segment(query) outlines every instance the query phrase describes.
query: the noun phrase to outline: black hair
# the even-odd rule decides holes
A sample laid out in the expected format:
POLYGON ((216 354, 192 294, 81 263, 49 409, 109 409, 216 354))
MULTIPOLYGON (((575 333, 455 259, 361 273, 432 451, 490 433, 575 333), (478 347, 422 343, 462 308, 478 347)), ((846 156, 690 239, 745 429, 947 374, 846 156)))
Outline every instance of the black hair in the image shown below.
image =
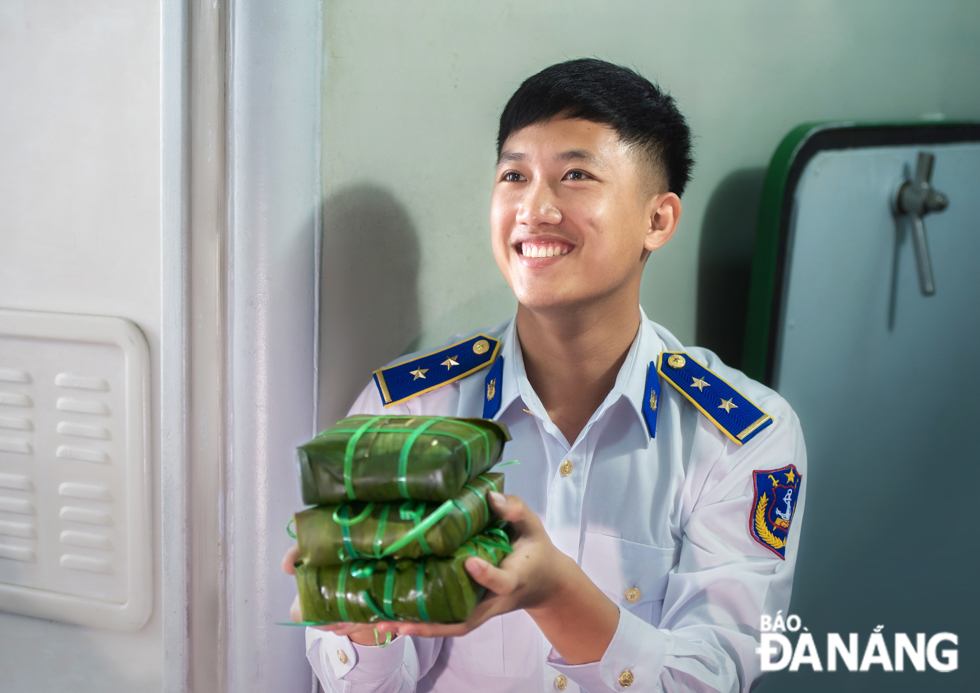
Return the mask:
POLYGON ((593 58, 582 58, 552 65, 524 81, 510 99, 501 114, 497 143, 498 160, 504 143, 511 134, 531 125, 559 116, 582 119, 612 127, 624 143, 634 146, 650 160, 656 172, 666 178, 667 190, 680 196, 689 180, 693 164, 690 129, 672 97, 633 70, 593 58))

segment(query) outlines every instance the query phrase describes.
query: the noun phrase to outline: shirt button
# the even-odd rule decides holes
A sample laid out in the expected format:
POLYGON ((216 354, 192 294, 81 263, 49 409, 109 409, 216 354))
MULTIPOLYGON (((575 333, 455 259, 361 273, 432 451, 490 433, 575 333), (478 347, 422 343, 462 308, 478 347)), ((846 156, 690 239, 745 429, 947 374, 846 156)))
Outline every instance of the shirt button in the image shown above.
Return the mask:
POLYGON ((618 679, 620 685, 624 687, 629 687, 634 681, 634 677, 630 670, 624 670, 620 675, 618 679))
POLYGON ((343 650, 337 650, 337 657, 341 664, 346 665, 348 662, 348 657, 343 650))
POLYGON ((564 460, 560 467, 560 472, 562 476, 567 477, 573 472, 573 466, 570 460, 564 460))
POLYGON ((558 675, 555 681, 555 687, 560 691, 566 690, 567 685, 567 678, 563 675, 558 675))
POLYGON ((634 603, 638 602, 641 597, 641 591, 634 587, 627 590, 625 594, 625 599, 630 603, 634 603))

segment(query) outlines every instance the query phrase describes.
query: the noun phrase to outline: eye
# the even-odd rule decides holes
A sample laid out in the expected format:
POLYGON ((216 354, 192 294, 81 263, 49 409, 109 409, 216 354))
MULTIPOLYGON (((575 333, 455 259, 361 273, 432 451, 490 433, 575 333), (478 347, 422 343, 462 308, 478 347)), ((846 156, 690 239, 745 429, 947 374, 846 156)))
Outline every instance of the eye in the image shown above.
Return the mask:
POLYGON ((502 176, 501 180, 505 182, 522 182, 526 180, 524 176, 518 172, 514 171, 507 171, 502 176))
POLYGON ((566 179, 575 181, 586 180, 591 177, 583 171, 579 170, 572 170, 565 175, 566 179))

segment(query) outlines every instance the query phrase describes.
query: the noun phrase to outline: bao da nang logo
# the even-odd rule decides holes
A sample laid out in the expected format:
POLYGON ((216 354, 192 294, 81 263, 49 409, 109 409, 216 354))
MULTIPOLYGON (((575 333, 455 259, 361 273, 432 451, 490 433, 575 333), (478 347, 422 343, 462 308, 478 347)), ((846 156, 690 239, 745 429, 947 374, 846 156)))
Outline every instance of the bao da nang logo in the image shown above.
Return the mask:
POLYGON ((847 633, 847 641, 838 633, 827 633, 825 641, 820 643, 803 625, 799 616, 791 614, 785 621, 780 610, 774 618, 766 614, 761 617, 761 643, 755 652, 761 656, 761 671, 798 670, 802 667, 810 667, 814 672, 843 670, 861 672, 877 670, 902 672, 906 670, 925 671, 927 667, 940 672, 950 672, 958 669, 958 636, 944 631, 927 637, 926 633, 896 633, 890 638, 886 637, 883 625, 877 625, 864 641, 858 633, 847 633))

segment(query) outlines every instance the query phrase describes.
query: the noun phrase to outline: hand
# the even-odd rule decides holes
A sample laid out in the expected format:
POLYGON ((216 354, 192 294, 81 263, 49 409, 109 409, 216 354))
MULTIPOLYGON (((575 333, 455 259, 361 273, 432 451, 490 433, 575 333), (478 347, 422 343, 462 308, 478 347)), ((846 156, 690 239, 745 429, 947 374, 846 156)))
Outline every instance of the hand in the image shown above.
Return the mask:
POLYGON ((390 623, 376 624, 380 633, 390 631, 402 635, 414 635, 426 637, 448 637, 464 635, 494 616, 519 609, 526 609, 533 617, 535 612, 544 609, 556 599, 561 599, 566 586, 566 577, 576 571, 581 572, 575 563, 553 545, 540 520, 519 497, 491 492, 488 497, 491 508, 503 519, 509 522, 514 531, 513 551, 496 567, 479 558, 468 558, 464 565, 471 578, 489 590, 466 621, 458 624, 390 623))
MULTIPOLYGON (((313 626, 321 630, 330 631, 347 636, 354 642, 360 645, 376 645, 375 632, 375 626, 371 624, 335 623, 328 626, 313 626)), ((295 575, 295 565, 299 556, 298 546, 294 545, 288 549, 282 560, 281 566, 283 571, 289 575, 295 575)), ((294 599, 290 608, 290 617, 294 622, 299 623, 303 621, 298 594, 294 599)))
POLYGON ((448 637, 464 635, 494 616, 518 609, 525 609, 551 644, 568 664, 581 664, 601 660, 619 625, 619 609, 588 577, 573 560, 558 550, 551 542, 539 518, 518 497, 489 493, 489 502, 495 512, 510 523, 517 535, 512 543, 514 550, 497 568, 478 558, 468 558, 464 566, 471 577, 490 591, 462 624, 377 623, 378 630, 427 637, 448 637))

